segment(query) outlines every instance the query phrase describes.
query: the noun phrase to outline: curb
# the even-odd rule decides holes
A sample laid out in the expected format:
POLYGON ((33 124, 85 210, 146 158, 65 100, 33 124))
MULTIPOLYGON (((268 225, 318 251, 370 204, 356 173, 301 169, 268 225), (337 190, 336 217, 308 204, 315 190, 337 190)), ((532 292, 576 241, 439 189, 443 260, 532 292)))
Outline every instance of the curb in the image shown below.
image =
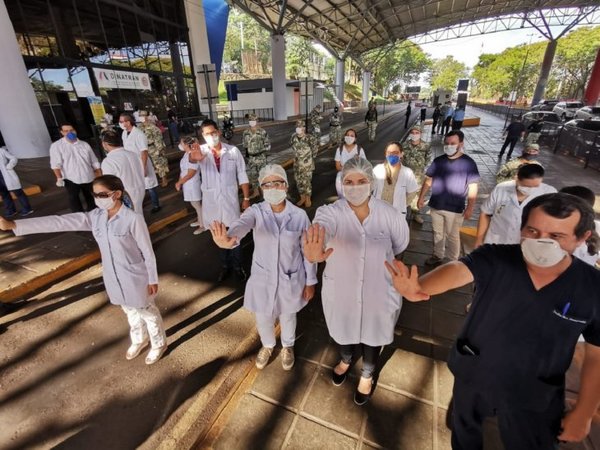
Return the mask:
MULTIPOLYGON (((8 303, 16 301, 32 294, 36 291, 52 283, 65 278, 86 267, 87 267, 100 260, 100 254, 99 250, 94 250, 78 257, 74 258, 50 271, 43 274, 28 281, 0 292, 0 303, 8 303)), ((188 214, 187 209, 182 209, 167 217, 154 222, 148 226, 149 232, 153 234, 163 229, 169 225, 187 216, 188 214)))

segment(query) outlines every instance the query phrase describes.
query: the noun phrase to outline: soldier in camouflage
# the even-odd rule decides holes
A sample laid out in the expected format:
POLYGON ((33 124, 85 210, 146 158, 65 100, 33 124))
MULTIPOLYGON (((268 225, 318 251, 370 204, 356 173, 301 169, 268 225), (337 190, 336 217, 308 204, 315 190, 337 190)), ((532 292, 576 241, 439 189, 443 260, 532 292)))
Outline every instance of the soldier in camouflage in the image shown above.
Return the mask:
POLYGON ((148 112, 142 110, 139 114, 140 123, 139 127, 146 136, 148 145, 148 154, 154 167, 156 173, 161 180, 161 186, 165 188, 168 184, 167 174, 169 173, 169 166, 165 151, 165 145, 162 132, 149 116, 148 112))
POLYGON ((501 167, 496 176, 496 182, 500 183, 511 180, 514 180, 521 165, 533 163, 534 164, 541 164, 534 159, 539 155, 539 145, 531 143, 526 145, 522 152, 521 156, 515 159, 509 161, 501 167))
MULTIPOLYGON (((429 165, 431 158, 431 149, 429 144, 421 140, 422 130, 420 126, 414 126, 409 130, 408 140, 403 146, 404 151, 403 164, 413 170, 418 185, 421 186, 423 182, 425 169, 429 165)), ((416 223, 422 224, 424 220, 420 217, 417 205, 417 197, 411 203, 412 216, 416 223)))
POLYGON ((267 153, 270 149, 271 145, 268 135, 264 129, 257 126, 257 116, 254 114, 249 114, 248 118, 250 128, 246 129, 243 134, 243 145, 248 156, 247 171, 249 182, 252 186, 253 190, 252 194, 250 198, 258 197, 259 193, 259 189, 258 176, 260 171, 267 163, 267 153))
POLYGON ((377 119, 378 121, 377 114, 376 103, 370 105, 365 117, 365 121, 367 124, 369 141, 372 142, 375 140, 376 135, 377 119))
POLYGON ((300 195, 300 200, 297 204, 298 206, 311 207, 312 181, 312 174, 315 166, 314 161, 314 157, 318 150, 318 142, 313 135, 306 134, 304 121, 298 120, 296 126, 296 131, 291 140, 291 145, 294 155, 294 174, 298 191, 300 195))
POLYGON ((323 118, 321 115, 321 105, 316 105, 313 109, 309 115, 309 121, 311 129, 311 134, 316 138, 317 142, 320 142, 321 133, 320 124, 323 118))
POLYGON ((342 114, 339 110, 337 105, 330 116, 329 122, 330 126, 329 144, 334 147, 340 147, 342 140, 342 127, 343 119, 342 114))

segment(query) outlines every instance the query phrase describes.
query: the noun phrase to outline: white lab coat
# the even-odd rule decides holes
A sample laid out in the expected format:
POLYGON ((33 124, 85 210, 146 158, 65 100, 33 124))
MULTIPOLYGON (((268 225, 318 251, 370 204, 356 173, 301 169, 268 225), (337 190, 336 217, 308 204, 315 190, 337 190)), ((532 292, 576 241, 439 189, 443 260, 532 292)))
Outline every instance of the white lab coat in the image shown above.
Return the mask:
POLYGON ((69 231, 91 231, 99 246, 103 267, 103 277, 106 290, 111 303, 138 308, 147 307, 152 299, 148 294, 148 285, 158 283, 156 262, 149 233, 144 218, 123 205, 114 217, 109 220, 107 211, 98 208, 86 213, 75 213, 58 216, 50 216, 16 221, 15 235, 69 231))
POLYGON ((280 217, 280 227, 270 205, 264 201, 249 208, 236 220, 230 224, 228 235, 237 237, 239 242, 249 232, 253 229, 254 249, 251 274, 245 288, 244 307, 255 313, 277 317, 282 314, 296 313, 308 303, 302 297, 304 286, 317 284, 316 270, 318 265, 309 263, 303 256, 302 241, 302 233, 311 225, 306 212, 286 200, 286 206, 280 217))
POLYGON ((102 162, 101 168, 104 175, 114 175, 120 178, 126 190, 132 201, 134 207, 134 211, 143 215, 143 210, 142 206, 144 198, 145 190, 144 178, 139 154, 126 150, 122 147, 108 152, 107 156, 102 162))
MULTIPOLYGON (((407 211, 407 195, 418 191, 419 189, 414 173, 411 169, 405 166, 401 166, 397 181, 394 189, 393 204, 397 211, 405 215, 407 211)), ((375 182, 373 195, 380 200, 382 195, 386 178, 385 164, 382 163, 375 166, 374 171, 375 182)))
MULTIPOLYGON (((334 160, 340 162, 342 166, 348 161, 353 158, 359 157, 366 160, 367 159, 363 149, 356 144, 355 143, 353 149, 349 152, 344 149, 343 146, 337 148, 334 160)), ((341 171, 338 171, 335 182, 336 187, 336 191, 339 198, 343 198, 342 180, 341 175, 341 171)))
POLYGON ((6 147, 0 147, 0 171, 4 180, 5 185, 9 191, 21 189, 21 184, 18 176, 14 169, 18 161, 17 157, 11 154, 6 147))
POLYGON ((407 247, 409 240, 409 232, 406 220, 390 205, 372 197, 369 201, 370 214, 361 224, 345 199, 341 199, 332 204, 318 207, 313 223, 323 225, 326 231, 326 247, 335 249, 327 261, 323 276, 322 297, 323 308, 329 333, 338 344, 355 344, 362 343, 372 346, 389 345, 393 340, 394 328, 400 313, 402 298, 393 287, 390 276, 384 265, 385 260, 390 261, 407 247))
POLYGON ((199 163, 190 162, 189 157, 189 153, 185 152, 183 155, 180 162, 180 179, 187 175, 188 170, 195 170, 196 174, 182 185, 182 189, 184 201, 189 202, 202 200, 201 184, 199 163))
MULTIPOLYGON (((123 144, 124 148, 137 154, 140 159, 140 164, 143 170, 143 166, 141 162, 141 155, 142 151, 148 151, 147 139, 143 131, 137 127, 133 127, 131 132, 123 131, 122 136, 123 144)), ((146 163, 146 176, 144 177, 145 189, 151 189, 158 186, 158 181, 150 156, 148 156, 146 163)))
POLYGON ((533 198, 544 194, 557 192, 555 188, 546 184, 541 183, 537 193, 527 197, 519 204, 517 196, 515 179, 497 184, 480 208, 482 214, 492 216, 489 227, 484 239, 484 243, 488 244, 519 244, 521 240, 521 221, 523 209, 533 198))
POLYGON ((207 156, 199 164, 201 172, 201 184, 203 204, 203 223, 207 226, 217 220, 228 226, 240 217, 239 186, 248 182, 244 158, 237 147, 222 143, 222 149, 220 161, 220 171, 217 169, 211 149, 205 144, 201 146, 201 152, 207 156))

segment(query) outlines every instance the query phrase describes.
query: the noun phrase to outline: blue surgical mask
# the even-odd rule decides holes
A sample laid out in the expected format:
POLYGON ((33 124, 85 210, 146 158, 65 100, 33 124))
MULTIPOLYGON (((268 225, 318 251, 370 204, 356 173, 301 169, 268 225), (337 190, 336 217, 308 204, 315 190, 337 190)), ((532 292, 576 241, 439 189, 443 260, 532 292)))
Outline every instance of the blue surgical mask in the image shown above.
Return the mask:
POLYGON ((399 163, 400 161, 400 156, 396 155, 389 155, 385 157, 390 165, 395 165, 399 163))
POLYGON ((77 138, 77 134, 74 132, 69 132, 66 134, 66 138, 71 141, 75 141, 77 138))

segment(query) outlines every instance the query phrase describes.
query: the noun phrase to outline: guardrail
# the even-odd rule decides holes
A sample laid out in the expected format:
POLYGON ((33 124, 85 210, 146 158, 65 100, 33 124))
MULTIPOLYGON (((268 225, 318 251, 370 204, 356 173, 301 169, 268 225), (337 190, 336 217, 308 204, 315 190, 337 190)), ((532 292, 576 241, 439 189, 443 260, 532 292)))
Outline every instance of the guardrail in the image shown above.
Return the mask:
POLYGON ((584 162, 584 168, 591 167, 600 171, 600 132, 579 128, 561 127, 555 138, 553 150, 554 154, 558 152, 572 156, 584 162))
POLYGON ((509 111, 513 115, 521 115, 527 112, 529 112, 530 108, 526 107, 511 105, 487 104, 483 103, 473 102, 466 103, 470 106, 476 107, 490 113, 502 116, 506 116, 509 111))
POLYGON ((264 122, 273 121, 274 117, 273 108, 254 108, 250 109, 230 110, 222 112, 219 112, 219 120, 222 121, 224 115, 228 115, 233 121, 234 125, 248 124, 248 114, 255 114, 260 122, 264 122))

